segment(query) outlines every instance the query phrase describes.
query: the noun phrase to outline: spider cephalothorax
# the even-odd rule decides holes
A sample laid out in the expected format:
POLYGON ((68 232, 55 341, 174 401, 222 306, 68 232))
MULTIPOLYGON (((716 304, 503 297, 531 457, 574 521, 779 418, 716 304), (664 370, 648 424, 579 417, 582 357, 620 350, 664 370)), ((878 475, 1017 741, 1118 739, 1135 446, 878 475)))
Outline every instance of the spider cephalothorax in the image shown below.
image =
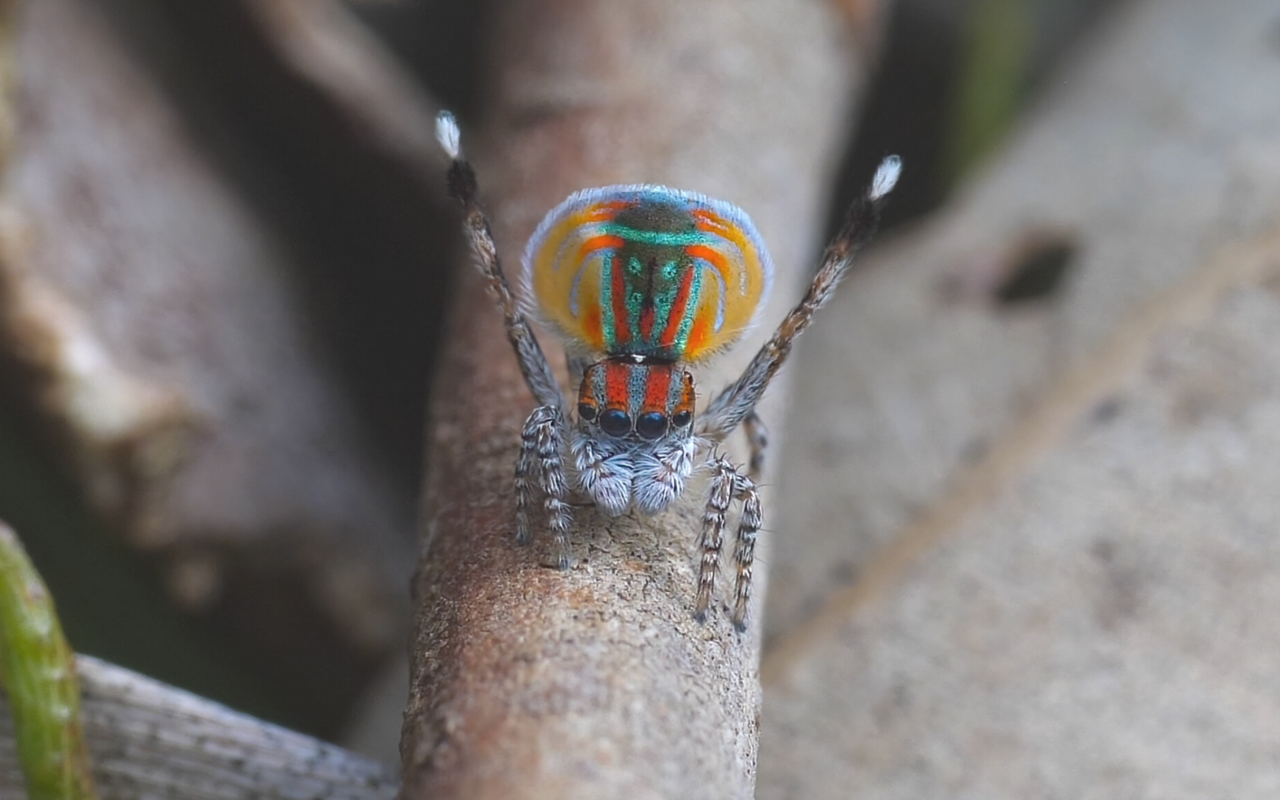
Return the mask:
POLYGON ((700 195, 652 185, 622 185, 576 192, 549 213, 531 238, 524 255, 525 294, 537 316, 565 340, 571 375, 580 382, 574 417, 505 278, 487 222, 477 202, 475 175, 461 154, 456 123, 446 111, 438 117, 438 139, 453 160, 449 173, 450 192, 466 209, 466 229, 479 266, 503 311, 508 335, 538 406, 525 422, 516 473, 516 539, 524 544, 531 540, 529 514, 535 490, 542 492, 558 566, 569 568, 570 493, 585 495, 608 515, 661 512, 682 494, 701 452, 711 466, 710 489, 700 539, 703 554, 694 613, 701 619, 709 606, 730 506, 736 499, 741 505, 734 556, 737 568, 732 619, 742 629, 750 594, 755 539, 761 524, 760 497, 753 478, 759 472, 766 437, 753 409, 816 310, 828 300, 859 246, 869 239, 877 221, 879 200, 894 187, 900 167, 896 157, 885 159, 865 195, 855 202, 806 293, 738 379, 721 391, 695 420, 696 387, 687 368, 734 344, 752 324, 769 292, 774 270, 762 240, 746 214, 729 204, 700 195), (712 449, 741 424, 753 449, 748 476, 712 449))
POLYGON ((577 486, 608 514, 618 515, 632 508, 646 514, 661 512, 681 493, 685 482, 692 470, 697 443, 691 432, 695 397, 692 375, 672 362, 660 362, 638 356, 621 356, 594 363, 586 369, 580 386, 576 435, 571 433, 570 448, 577 486))

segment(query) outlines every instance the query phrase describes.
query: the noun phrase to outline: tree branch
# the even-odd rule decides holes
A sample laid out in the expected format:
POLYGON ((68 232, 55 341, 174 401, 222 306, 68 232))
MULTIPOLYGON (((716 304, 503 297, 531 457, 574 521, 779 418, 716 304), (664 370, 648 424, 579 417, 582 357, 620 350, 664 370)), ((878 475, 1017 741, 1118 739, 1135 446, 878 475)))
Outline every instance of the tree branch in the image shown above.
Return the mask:
MULTIPOLYGON (((229 800, 233 798, 325 798, 329 800, 380 800, 394 796, 396 777, 381 765, 337 747, 270 724, 91 657, 78 656, 77 667, 81 685, 84 728, 96 782, 102 800, 146 797, 161 800, 229 800)), ((0 800, 26 797, 14 754, 14 735, 6 697, 0 696, 0 800)))
MULTIPOLYGON (((720 595, 705 626, 693 621, 695 541, 705 497, 698 484, 671 511, 652 519, 605 517, 592 508, 575 508, 574 568, 564 573, 542 566, 550 557, 547 535, 526 549, 514 546, 512 475, 523 418, 532 407, 497 313, 470 270, 459 294, 432 407, 425 502, 426 539, 415 584, 417 620, 410 701, 402 740, 406 797, 751 797, 754 783, 758 708, 759 596, 746 635, 733 632, 720 595)), ((703 398, 732 379, 795 297, 816 249, 820 203, 855 69, 847 51, 851 40, 832 7, 821 3, 713 2, 693 4, 669 0, 659 3, 518 2, 505 5, 495 41, 494 98, 483 146, 470 149, 502 254, 511 266, 540 215, 574 189, 617 182, 663 182, 724 198, 746 208, 762 231, 781 270, 761 331, 698 377, 703 398)), ((776 424, 781 397, 776 391, 763 411, 776 424)))

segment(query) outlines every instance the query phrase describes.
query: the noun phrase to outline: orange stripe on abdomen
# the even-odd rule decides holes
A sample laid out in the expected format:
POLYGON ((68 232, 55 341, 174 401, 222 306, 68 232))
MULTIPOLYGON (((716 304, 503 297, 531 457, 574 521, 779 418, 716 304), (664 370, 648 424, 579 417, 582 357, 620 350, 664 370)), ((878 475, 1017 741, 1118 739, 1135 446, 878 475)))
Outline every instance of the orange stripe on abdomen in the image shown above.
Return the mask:
POLYGON ((597 235, 583 241, 578 250, 576 263, 581 264, 597 251, 605 249, 616 249, 623 246, 624 241, 621 237, 614 235, 597 235))

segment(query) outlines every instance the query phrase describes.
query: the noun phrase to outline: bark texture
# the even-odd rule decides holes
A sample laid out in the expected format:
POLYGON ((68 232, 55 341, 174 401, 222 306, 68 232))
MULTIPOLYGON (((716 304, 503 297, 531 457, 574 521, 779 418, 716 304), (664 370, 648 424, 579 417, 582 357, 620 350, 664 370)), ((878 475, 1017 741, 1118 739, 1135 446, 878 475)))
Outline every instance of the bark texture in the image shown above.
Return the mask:
MULTIPOLYGON (((572 543, 576 565, 564 574, 548 568, 547 536, 522 549, 514 546, 512 477, 521 423, 532 406, 496 311, 469 270, 459 293, 432 407, 424 517, 426 530, 415 588, 417 611, 410 700, 402 743, 406 798, 750 797, 753 793, 760 694, 757 673, 762 569, 747 634, 733 632, 719 595, 705 626, 692 620, 697 537, 704 498, 698 483, 668 512, 653 519, 607 518, 590 508, 577 508, 572 543)), ((852 42, 872 40, 871 31, 846 28, 832 5, 820 2, 571 2, 504 3, 493 40, 492 99, 481 136, 466 140, 510 275, 526 238, 544 212, 574 189, 620 182, 666 183, 720 197, 747 209, 763 234, 781 271, 760 331, 697 377, 703 399, 730 380, 796 297, 817 252, 823 197, 848 98, 866 59, 852 42)), ((762 411, 779 428, 780 390, 762 411)))
POLYGON ((1280 553, 1276 546, 1280 371, 1276 356, 1280 254, 1280 107, 1270 100, 1280 83, 1273 2, 1239 3, 1227 14, 1190 1, 1125 3, 1103 22, 1001 152, 943 214, 881 250, 834 304, 831 324, 816 327, 796 371, 811 390, 798 398, 783 476, 781 522, 797 541, 775 555, 771 642, 761 667, 766 691, 760 785, 761 798, 1267 797, 1275 792, 1280 702, 1271 677, 1280 667, 1274 619, 1280 553), (1070 251, 1064 279, 1020 298, 1010 288, 1056 240, 1070 251))
MULTIPOLYGON (((276 800, 379 800, 395 796, 396 777, 384 766, 315 739, 288 731, 91 657, 82 656, 76 661, 82 692, 82 715, 94 776, 101 800, 222 800, 260 798, 276 800)), ((14 747, 14 734, 7 701, 0 692, 0 800, 21 800, 26 797, 14 747)))

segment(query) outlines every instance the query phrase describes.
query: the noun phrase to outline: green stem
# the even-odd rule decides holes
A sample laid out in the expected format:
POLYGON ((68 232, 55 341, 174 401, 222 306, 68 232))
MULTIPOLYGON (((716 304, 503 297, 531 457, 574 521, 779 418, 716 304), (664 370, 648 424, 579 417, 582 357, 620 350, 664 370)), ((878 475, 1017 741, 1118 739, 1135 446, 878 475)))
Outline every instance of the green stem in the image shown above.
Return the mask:
POLYGON ((0 679, 6 689, 14 722, 18 750, 31 800, 91 800, 96 798, 80 718, 80 699, 73 652, 63 636, 51 596, 12 529, 0 522, 0 679))

